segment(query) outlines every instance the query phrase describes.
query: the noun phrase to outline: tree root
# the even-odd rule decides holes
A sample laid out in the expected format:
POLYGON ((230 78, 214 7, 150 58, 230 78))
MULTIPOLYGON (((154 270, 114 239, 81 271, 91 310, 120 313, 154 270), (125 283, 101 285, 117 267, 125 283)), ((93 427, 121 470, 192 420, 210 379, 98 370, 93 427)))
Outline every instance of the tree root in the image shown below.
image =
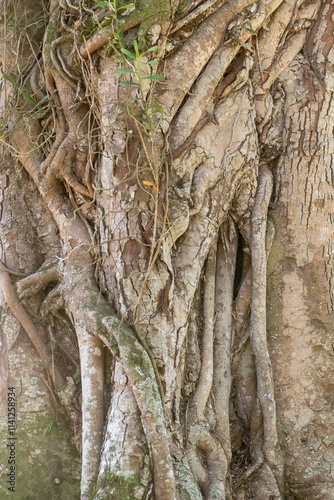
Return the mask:
MULTIPOLYGON (((196 419, 201 421, 205 419, 205 408, 211 391, 213 376, 213 345, 214 333, 215 311, 215 279, 216 267, 217 245, 217 240, 213 243, 209 253, 205 270, 204 302, 203 306, 204 312, 204 323, 203 344, 201 368, 198 383, 195 391, 191 399, 190 406, 195 409, 196 415, 196 419)), ((193 425, 191 416, 189 420, 190 425, 193 425)), ((189 410, 189 416, 194 411, 189 410)))
POLYGON ((273 83, 282 72, 288 67, 291 62, 300 51, 304 44, 306 37, 307 33, 307 29, 303 29, 288 39, 288 40, 284 45, 282 49, 273 63, 268 69, 268 73, 266 78, 261 86, 264 91, 268 91, 273 83))
POLYGON ((116 339, 118 347, 120 359, 123 365, 124 370, 128 378, 141 413, 142 422, 149 447, 152 461, 155 492, 156 498, 163 500, 176 500, 176 488, 171 458, 168 446, 168 439, 165 421, 164 411, 157 382, 151 361, 146 351, 136 338, 133 331, 125 324, 113 317, 105 317, 102 321, 110 335, 116 339))
POLYGON ((41 65, 42 61, 40 58, 35 64, 31 72, 30 79, 30 85, 33 92, 34 97, 38 102, 42 100, 46 95, 46 94, 43 90, 38 84, 38 77, 41 73, 41 65))
POLYGON ((45 262, 40 269, 36 272, 26 277, 18 282, 16 286, 18 297, 21 301, 26 298, 36 295, 39 291, 43 290, 49 283, 54 282, 58 282, 60 277, 59 273, 58 264, 57 260, 52 262, 45 262))
POLYGON ((82 463, 81 486, 81 500, 89 500, 92 485, 95 484, 96 479, 100 462, 101 451, 103 435, 103 392, 104 388, 103 379, 104 367, 102 351, 102 341, 96 336, 91 335, 87 330, 76 325, 76 332, 78 341, 80 356, 82 391, 82 463))
POLYGON ((39 355, 44 365, 54 384, 55 390, 58 391, 64 387, 65 381, 62 375, 56 366, 52 362, 51 352, 46 342, 36 328, 20 302, 16 293, 15 289, 10 280, 7 269, 0 262, 0 284, 6 301, 10 309, 14 315, 26 332, 39 355))
POLYGON ((215 336, 214 361, 215 370, 214 375, 214 393, 215 397, 216 425, 215 432, 224 450, 227 471, 231 460, 230 416, 229 404, 230 406, 231 376, 231 366, 232 322, 233 293, 238 241, 238 236, 232 220, 223 224, 220 234, 221 238, 218 244, 217 257, 216 284, 216 296, 215 303, 216 313, 215 336), (227 237, 228 233, 232 233, 231 238, 227 237), (233 230, 229 230, 232 224, 233 230))
MULTIPOLYGON (((195 391, 188 405, 187 432, 187 458, 191 469, 198 484, 205 491, 207 500, 212 500, 226 497, 225 485, 229 459, 227 458, 226 453, 218 439, 211 434, 210 427, 206 420, 205 409, 213 386, 213 368, 214 354, 213 343, 214 337, 216 280, 217 248, 217 239, 215 239, 211 247, 207 260, 205 271, 204 300, 204 329, 202 345, 202 360, 198 383, 195 391), (202 462, 198 454, 202 452, 206 455, 207 470, 203 467, 202 462)), ((220 430, 225 430, 224 422, 220 421, 220 430)))
POLYGON ((273 177, 271 171, 266 165, 262 165, 259 170, 259 181, 252 214, 252 235, 251 240, 252 262, 252 295, 250 329, 251 345, 255 360, 257 379, 257 393, 261 407, 263 422, 263 453, 265 461, 272 471, 276 479, 279 490, 283 485, 283 473, 279 449, 279 442, 277 433, 276 414, 273 377, 267 342, 266 321, 266 252, 265 243, 267 212, 273 184, 273 177))
MULTIPOLYGON (((247 30, 243 30, 241 41, 237 41, 231 46, 221 45, 207 65, 196 83, 195 93, 188 97, 185 103, 180 110, 172 126, 171 143, 174 150, 178 149, 192 133, 192 131, 196 126, 205 110, 208 106, 214 92, 229 65, 240 49, 243 44, 247 42, 251 35, 247 30)), ((282 1, 282 0, 271 1, 267 0, 263 3, 263 11, 252 22, 252 28, 255 32, 262 25, 265 20, 282 1)), ((230 19, 231 11, 229 11, 226 21, 222 26, 226 28, 227 24, 232 17, 237 13, 239 6, 238 6, 230 19)), ((228 3, 220 8, 229 10, 228 3)), ((184 59, 189 61, 193 60, 193 54, 190 59, 184 59)), ((182 80, 180 80, 179 85, 181 85, 182 80)), ((242 8, 247 7, 244 4, 242 8)), ((178 60, 176 54, 175 59, 178 60)), ((234 3, 233 8, 236 8, 234 3)))
MULTIPOLYGON (((235 0, 224 4, 216 11, 214 16, 211 16, 204 21, 195 32, 182 46, 176 53, 166 60, 165 71, 165 75, 167 82, 172 84, 174 89, 168 88, 165 93, 160 96, 159 101, 164 109, 162 124, 167 129, 169 124, 175 115, 185 95, 209 60, 219 46, 224 36, 229 21, 239 12, 246 7, 254 2, 250 0, 235 0), (184 71, 187 71, 187 86, 183 91, 184 81, 184 71), (185 67, 185 62, 189 62, 189 66, 185 67)), ((192 130, 188 130, 185 136, 175 148, 179 147, 190 134, 192 130)), ((199 119, 204 109, 202 107, 199 113, 199 119)))
POLYGON ((174 24, 170 32, 170 35, 174 33, 187 24, 188 24, 195 20, 197 17, 205 15, 205 19, 221 6, 222 0, 207 0, 191 10, 189 14, 184 16, 176 22, 174 24))

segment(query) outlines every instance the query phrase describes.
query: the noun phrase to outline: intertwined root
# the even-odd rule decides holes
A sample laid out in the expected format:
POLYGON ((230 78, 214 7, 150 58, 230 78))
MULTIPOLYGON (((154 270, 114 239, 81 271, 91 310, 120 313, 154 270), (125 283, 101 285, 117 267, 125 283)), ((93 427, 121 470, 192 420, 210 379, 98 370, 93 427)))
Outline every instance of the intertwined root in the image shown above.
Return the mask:
MULTIPOLYGON (((251 464, 235 487, 242 498, 243 483, 251 483, 258 491, 256 499, 282 498, 282 471, 277 433, 274 387, 266 338, 265 305, 266 258, 273 235, 269 230, 266 243, 267 213, 273 175, 260 157, 258 134, 264 148, 275 107, 275 97, 269 92, 274 82, 300 50, 305 40, 308 23, 298 23, 304 16, 315 16, 307 10, 299 13, 300 2, 233 0, 226 2, 205 2, 175 25, 174 31, 168 19, 171 36, 207 10, 215 15, 204 14, 194 33, 164 61, 165 82, 149 91, 163 107, 162 119, 152 135, 133 118, 119 114, 120 134, 118 148, 113 151, 106 138, 100 139, 111 158, 107 190, 115 190, 120 205, 126 204, 127 176, 116 180, 116 169, 132 170, 129 150, 138 148, 134 175, 140 184, 138 164, 142 161, 153 181, 146 181, 153 189, 153 193, 133 189, 133 204, 154 214, 142 231, 126 217, 118 223, 129 240, 128 224, 135 233, 133 239, 150 249, 146 275, 131 281, 134 297, 139 298, 135 316, 146 328, 147 338, 120 319, 98 289, 94 273, 95 258, 92 254, 91 219, 83 211, 82 205, 93 207, 98 197, 91 178, 96 154, 93 138, 99 131, 99 120, 94 120, 88 103, 103 96, 94 95, 92 78, 94 62, 90 56, 106 43, 111 32, 98 26, 88 41, 81 38, 82 21, 87 18, 82 2, 51 1, 50 18, 43 44, 42 56, 35 54, 36 63, 31 73, 31 88, 39 105, 47 97, 51 102, 49 135, 44 142, 46 132, 38 118, 31 116, 28 128, 18 120, 12 138, 20 161, 36 184, 58 227, 64 259, 61 263, 47 264, 17 284, 17 295, 4 266, 0 267, 0 281, 8 304, 33 342, 78 433, 78 420, 71 404, 75 391, 72 379, 64 377, 54 362, 47 341, 40 333, 21 304, 53 284, 39 310, 43 317, 52 314, 62 321, 60 311, 64 309, 76 332, 81 358, 83 397, 83 498, 89 498, 89 489, 98 474, 103 430, 103 374, 102 341, 122 364, 138 406, 150 453, 156 499, 175 500, 176 488, 169 446, 170 413, 164 411, 164 388, 173 400, 173 388, 163 386, 158 372, 169 363, 175 363, 187 334, 191 305, 196 290, 200 289, 200 272, 204 269, 203 304, 203 334, 199 377, 184 413, 173 415, 178 422, 185 418, 185 430, 178 446, 187 456, 194 482, 209 500, 231 496, 229 470, 232 455, 230 421, 237 414, 250 441, 251 464), (171 277, 164 291, 165 302, 171 301, 173 286, 184 302, 180 321, 178 304, 164 316, 170 351, 157 363, 149 344, 156 334, 154 320, 161 312, 153 309, 150 300, 163 266, 167 267, 171 277), (255 203, 250 221, 230 220, 231 206, 243 187, 255 184, 259 164, 257 197, 250 192, 246 203, 255 203), (245 239, 244 267, 239 291, 233 304, 238 242, 237 226, 245 239), (237 408, 230 410, 230 396, 233 377, 237 408), (130 122, 138 135, 134 140, 123 134, 130 122), (168 213, 168 192, 172 202, 168 213), (170 150, 165 146, 170 136, 170 150), (146 202, 144 192, 152 202, 146 202)), ((167 37, 160 37, 158 50, 161 55, 166 48, 167 37)), ((126 295, 123 275, 116 293, 126 295)), ((122 245, 114 260, 122 267, 122 245)), ((114 74, 109 74, 113 83, 116 103, 117 82, 114 74)))

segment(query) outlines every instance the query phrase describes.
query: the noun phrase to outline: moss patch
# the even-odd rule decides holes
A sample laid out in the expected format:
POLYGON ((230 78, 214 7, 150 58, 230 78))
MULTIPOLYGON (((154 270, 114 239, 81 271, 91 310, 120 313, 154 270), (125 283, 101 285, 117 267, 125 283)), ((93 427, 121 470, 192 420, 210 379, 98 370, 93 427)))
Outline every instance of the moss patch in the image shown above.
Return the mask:
MULTIPOLYGON (((15 473, 15 493, 8 491, 6 471, 2 476, 0 483, 0 498, 15 498, 15 500, 65 500, 71 499, 75 500, 80 498, 80 459, 74 445, 70 441, 67 428, 62 423, 51 422, 49 416, 36 416, 32 412, 18 419, 15 450, 16 454, 15 473)), ((7 465, 6 449, 2 446, 1 455, 1 464, 7 465)))
POLYGON ((126 471, 122 471, 120 467, 116 466, 112 472, 106 472, 101 480, 100 479, 95 489, 92 493, 91 499, 93 500, 97 492, 103 493, 104 500, 115 500, 113 499, 132 500, 138 497, 138 489, 144 488, 140 481, 140 476, 137 472, 133 474, 126 471))

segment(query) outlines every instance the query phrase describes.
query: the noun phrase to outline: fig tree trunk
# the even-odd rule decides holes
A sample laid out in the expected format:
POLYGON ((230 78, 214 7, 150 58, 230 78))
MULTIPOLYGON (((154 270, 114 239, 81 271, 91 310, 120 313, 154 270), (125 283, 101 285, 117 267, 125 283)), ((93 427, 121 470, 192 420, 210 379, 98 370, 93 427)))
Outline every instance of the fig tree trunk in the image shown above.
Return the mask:
POLYGON ((1 491, 18 499, 147 500, 317 500, 334 499, 334 377, 333 288, 334 188, 333 152, 334 138, 334 0, 205 0, 113 0, 98 2, 94 0, 1 0, 1 86, 0 239, 1 331, 0 370, 1 410, 1 491))

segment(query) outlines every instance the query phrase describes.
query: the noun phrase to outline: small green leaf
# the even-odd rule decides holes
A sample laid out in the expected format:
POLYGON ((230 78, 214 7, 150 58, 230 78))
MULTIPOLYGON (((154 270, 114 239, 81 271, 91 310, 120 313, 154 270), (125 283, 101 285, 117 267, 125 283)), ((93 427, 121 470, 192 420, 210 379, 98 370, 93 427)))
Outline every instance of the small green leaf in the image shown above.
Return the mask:
POLYGON ((121 30, 119 30, 117 35, 119 38, 121 42, 121 45, 124 46, 124 42, 123 31, 121 30))
POLYGON ((119 62, 122 58, 121 56, 115 56, 115 62, 119 62))
POLYGON ((139 55, 138 45, 136 40, 134 40, 133 44, 134 46, 137 59, 139 59, 140 53, 139 55))
POLYGON ((153 111, 149 114, 152 115, 156 113, 161 113, 163 112, 163 108, 159 107, 160 108, 156 108, 153 110, 151 110, 153 111))
POLYGON ((151 65, 157 65, 158 63, 158 61, 156 60, 151 60, 153 61, 149 61, 144 64, 151 65))
POLYGON ((133 70, 128 69, 124 68, 119 68, 114 70, 114 73, 121 74, 130 73, 134 74, 137 73, 133 70))
POLYGON ((31 96, 27 93, 23 91, 22 94, 25 98, 35 105, 37 105, 37 101, 31 96))
POLYGON ((99 2, 92 7, 93 10, 109 5, 110 5, 110 2, 108 1, 101 1, 99 2))
POLYGON ((159 47, 156 45, 152 47, 145 52, 146 55, 148 53, 154 51, 159 47))
POLYGON ((120 81, 119 86, 134 86, 139 87, 139 84, 132 82, 121 82, 120 81))
POLYGON ((131 52, 130 52, 126 49, 122 47, 121 50, 122 52, 128 56, 131 60, 135 60, 135 58, 131 52))
POLYGON ((163 75, 153 74, 155 75, 150 75, 142 78, 144 79, 142 80, 146 79, 155 80, 159 80, 164 79, 163 75))
POLYGON ((149 122, 147 119, 140 116, 136 116, 136 120, 137 119, 142 122, 146 123, 150 123, 149 122))
POLYGON ((252 34, 255 33, 255 32, 252 27, 251 23, 248 23, 249 27, 250 28, 245 28, 245 30, 252 34))
POLYGON ((135 8, 135 4, 134 3, 130 3, 130 4, 125 5, 117 8, 117 12, 121 11, 122 10, 133 9, 135 8))
POLYGON ((46 95, 40 100, 38 104, 40 105, 41 104, 50 99, 50 95, 48 94, 46 95))
POLYGON ((15 79, 9 75, 8 74, 4 74, 3 73, 2 78, 9 81, 13 84, 15 84, 15 79))

